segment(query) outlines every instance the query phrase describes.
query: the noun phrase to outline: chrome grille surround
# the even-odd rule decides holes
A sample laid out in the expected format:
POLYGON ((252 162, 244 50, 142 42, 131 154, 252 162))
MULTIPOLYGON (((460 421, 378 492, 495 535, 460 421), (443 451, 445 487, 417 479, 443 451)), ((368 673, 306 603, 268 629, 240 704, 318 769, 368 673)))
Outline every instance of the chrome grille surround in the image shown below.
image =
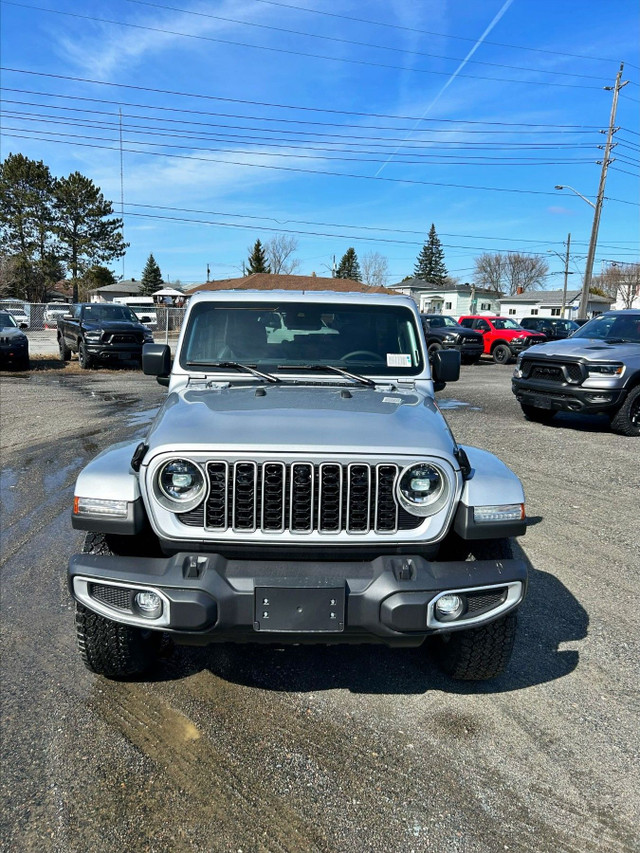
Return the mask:
POLYGON ((448 525, 462 490, 461 475, 446 458, 372 455, 360 459, 332 454, 330 459, 320 454, 208 453, 177 450, 156 456, 139 481, 152 526, 157 534, 165 539, 283 544, 304 542, 369 543, 376 541, 427 542, 436 540, 448 525), (160 506, 154 496, 153 480, 162 464, 172 458, 187 458, 202 466, 208 474, 208 489, 204 505, 198 506, 188 520, 160 506), (448 495, 447 504, 431 516, 407 518, 396 497, 396 484, 405 468, 424 462, 436 465, 443 474, 448 495), (240 490, 235 489, 240 477, 240 490))

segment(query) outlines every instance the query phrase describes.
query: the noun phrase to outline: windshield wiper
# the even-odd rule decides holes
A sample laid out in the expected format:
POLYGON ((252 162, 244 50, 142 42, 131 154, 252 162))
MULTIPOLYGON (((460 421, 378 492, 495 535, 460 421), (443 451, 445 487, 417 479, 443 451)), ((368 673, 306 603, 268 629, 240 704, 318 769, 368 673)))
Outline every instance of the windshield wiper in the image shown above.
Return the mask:
POLYGON ((309 371, 328 371, 336 373, 344 377, 360 383, 368 387, 376 387, 376 383, 368 377, 353 373, 333 365, 317 364, 311 364, 295 365, 292 364, 288 365, 278 365, 278 369, 304 370, 309 371))
POLYGON ((282 381, 279 378, 265 372, 260 371, 251 366, 236 362, 231 361, 219 362, 191 361, 187 363, 187 367, 213 367, 217 368, 242 370, 271 383, 278 383, 282 381))

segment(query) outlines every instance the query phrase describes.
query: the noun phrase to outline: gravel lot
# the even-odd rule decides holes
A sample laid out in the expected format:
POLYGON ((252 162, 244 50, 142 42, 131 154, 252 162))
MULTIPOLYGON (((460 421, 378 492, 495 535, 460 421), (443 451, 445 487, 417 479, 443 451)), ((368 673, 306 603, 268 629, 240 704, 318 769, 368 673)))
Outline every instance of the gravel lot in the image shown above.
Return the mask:
POLYGON ((511 369, 488 362, 463 370, 462 380, 438 395, 458 440, 496 452, 522 478, 533 523, 520 543, 530 563, 530 591, 522 610, 515 654, 507 674, 481 686, 451 683, 436 673, 420 652, 371 648, 244 648, 180 649, 159 667, 153 680, 114 684, 85 671, 75 647, 72 606, 65 585, 66 559, 80 548, 82 535, 72 530, 69 517, 75 477, 84 463, 108 444, 143 432, 166 393, 152 378, 124 369, 72 373, 43 349, 31 374, 0 373, 2 476, 2 836, 5 851, 111 852, 115 851, 421 851, 573 853, 639 851, 638 590, 640 563, 640 441, 611 434, 606 419, 560 416, 552 427, 526 422, 510 392, 511 369))

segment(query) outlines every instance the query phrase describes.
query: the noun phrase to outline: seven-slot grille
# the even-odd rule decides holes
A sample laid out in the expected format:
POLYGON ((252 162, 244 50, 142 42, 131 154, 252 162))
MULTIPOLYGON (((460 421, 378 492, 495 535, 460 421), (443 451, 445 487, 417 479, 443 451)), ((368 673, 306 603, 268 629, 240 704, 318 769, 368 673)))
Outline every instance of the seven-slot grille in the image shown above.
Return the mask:
POLYGON ((206 504, 177 517, 189 526, 203 526, 214 533, 230 529, 237 533, 248 533, 258 530, 267 533, 289 532, 302 535, 316 532, 334 534, 344 531, 354 534, 378 533, 385 534, 418 527, 423 520, 406 512, 397 504, 394 494, 400 466, 394 463, 371 464, 356 462, 346 464, 328 461, 323 463, 270 461, 261 462, 247 461, 209 461, 206 466, 210 487, 206 504))

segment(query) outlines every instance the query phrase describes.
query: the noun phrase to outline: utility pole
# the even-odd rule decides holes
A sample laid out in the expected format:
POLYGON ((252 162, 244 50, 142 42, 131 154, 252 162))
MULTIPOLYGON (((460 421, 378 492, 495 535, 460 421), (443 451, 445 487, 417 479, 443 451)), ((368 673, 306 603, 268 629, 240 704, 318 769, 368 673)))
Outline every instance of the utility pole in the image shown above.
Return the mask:
MULTIPOLYGON (((120 210, 121 218, 123 223, 122 232, 124 238, 124 177, 123 154, 123 143, 122 120, 122 111, 119 107, 119 136, 120 158, 120 210)), ((125 254, 122 255, 122 278, 124 281, 125 275, 125 254)))
POLYGON ((210 280, 210 267, 209 263, 207 263, 206 270, 206 278, 207 284, 210 280))
POLYGON ((568 233, 566 254, 565 258, 564 281, 563 294, 561 312, 561 317, 565 318, 566 302, 568 281, 569 269, 570 244, 571 240, 571 233, 568 233))
POLYGON ((610 154, 613 146, 612 142, 614 133, 619 129, 614 126, 619 92, 629 81, 621 82, 624 64, 622 62, 613 87, 605 87, 606 90, 614 92, 606 145, 605 145, 603 158, 601 162, 602 168, 596 203, 594 207, 594 216, 586 264, 579 309, 579 318, 586 318, 589 298, 589 293, 592 277, 599 226, 608 168, 611 161, 610 154))

